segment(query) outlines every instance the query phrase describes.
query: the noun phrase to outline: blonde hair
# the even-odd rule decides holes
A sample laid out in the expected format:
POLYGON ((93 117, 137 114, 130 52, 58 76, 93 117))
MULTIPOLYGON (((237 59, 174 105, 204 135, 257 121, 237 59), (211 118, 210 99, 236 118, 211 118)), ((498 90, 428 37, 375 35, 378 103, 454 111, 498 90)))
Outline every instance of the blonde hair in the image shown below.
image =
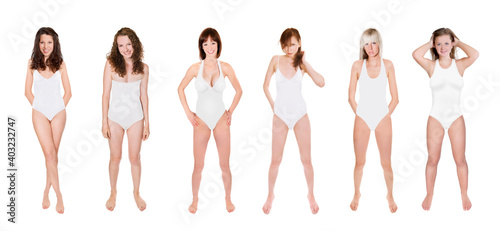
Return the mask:
POLYGON ((364 44, 368 43, 375 42, 377 43, 379 47, 379 51, 378 55, 381 56, 382 54, 382 47, 383 49, 382 39, 380 34, 377 30, 373 28, 370 28, 365 30, 361 36, 360 43, 360 60, 367 59, 368 55, 364 49, 364 44))

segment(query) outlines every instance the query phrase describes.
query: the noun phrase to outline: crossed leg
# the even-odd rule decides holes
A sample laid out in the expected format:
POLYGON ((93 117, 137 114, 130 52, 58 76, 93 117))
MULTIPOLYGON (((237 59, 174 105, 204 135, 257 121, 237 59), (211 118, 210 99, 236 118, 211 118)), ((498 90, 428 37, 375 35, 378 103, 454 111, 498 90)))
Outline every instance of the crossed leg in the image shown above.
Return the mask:
POLYGON ((46 210, 50 205, 48 194, 51 186, 53 188, 56 194, 57 198, 56 211, 61 214, 64 213, 64 206, 61 192, 60 191, 57 166, 58 162, 58 150, 66 120, 66 113, 65 109, 60 112, 50 121, 41 113, 34 109, 32 111, 32 120, 35 132, 42 148, 45 157, 47 172, 47 180, 43 198, 42 207, 46 210))

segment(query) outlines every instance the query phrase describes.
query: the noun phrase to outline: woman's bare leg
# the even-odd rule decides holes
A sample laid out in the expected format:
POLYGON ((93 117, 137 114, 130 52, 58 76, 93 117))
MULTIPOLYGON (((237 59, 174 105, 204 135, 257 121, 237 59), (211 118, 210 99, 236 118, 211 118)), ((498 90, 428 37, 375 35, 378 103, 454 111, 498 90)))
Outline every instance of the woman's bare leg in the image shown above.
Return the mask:
POLYGON ((319 207, 315 199, 313 190, 314 186, 314 173, 311 158, 311 130, 310 123, 307 113, 296 123, 294 127, 294 131, 298 145, 302 164, 303 164, 305 176, 308 188, 308 193, 307 197, 309 201, 310 205, 311 212, 314 214, 318 213, 319 207))
POLYGON ((109 171, 111 191, 110 196, 106 204, 106 208, 111 211, 113 211, 116 205, 117 183, 118 174, 119 170, 119 166, 122 155, 122 147, 124 132, 123 128, 117 123, 109 119, 108 118, 108 123, 110 131, 111 136, 108 141, 110 149, 110 154, 109 171))
POLYGON ((216 126, 213 131, 215 140, 217 147, 219 155, 219 163, 222 173, 222 178, 225 190, 225 194, 226 208, 228 212, 234 212, 235 207, 231 200, 231 196, 232 178, 230 168, 230 127, 227 125, 226 114, 224 113, 219 120, 216 126))
POLYGON ((463 115, 453 122, 448 131, 454 159, 457 167, 457 173, 459 181, 460 189, 461 189, 462 203, 464 211, 469 211, 472 205, 469 198, 467 194, 468 182, 468 167, 465 156, 466 130, 463 115))
POLYGON ((365 164, 366 160, 366 153, 370 136, 370 130, 368 126, 360 117, 356 115, 354 126, 353 137, 354 149, 356 160, 354 171, 354 181, 355 191, 352 202, 351 201, 350 208, 354 211, 356 211, 358 207, 361 194, 360 191, 360 186, 362 178, 363 172, 363 168, 365 164))
POLYGON ((197 210, 198 200, 198 194, 202 175, 202 171, 204 166, 204 160, 208 142, 211 135, 211 131, 208 127, 202 120, 197 118, 198 126, 193 127, 193 143, 194 163, 194 167, 192 177, 192 187, 193 199, 192 204, 188 207, 189 212, 194 214, 197 210))
POLYGON ((286 141, 287 135, 289 129, 285 123, 278 117, 275 114, 273 117, 272 140, 272 158, 269 170, 268 184, 269 190, 267 199, 263 207, 263 211, 265 214, 269 214, 271 209, 274 196, 274 189, 278 173, 280 163, 281 163, 283 155, 284 147, 286 141))
POLYGON ((127 129, 128 146, 129 154, 129 158, 131 166, 131 170, 133 183, 133 191, 134 197, 136 204, 140 211, 146 210, 146 203, 141 197, 139 191, 141 175, 141 168, 140 153, 142 141, 144 125, 144 121, 141 120, 136 122, 127 129))
POLYGON ((437 167, 441 154, 441 150, 443 138, 445 133, 443 128, 440 122, 431 116, 429 116, 427 127, 427 139, 428 159, 426 167, 426 184, 427 194, 422 204, 422 208, 427 211, 430 210, 431 205, 432 201, 434 188, 437 172, 437 167))
MULTIPOLYGON (((48 189, 52 186, 56 194, 57 198, 56 211, 61 214, 64 213, 64 206, 61 192, 60 191, 58 175, 57 164, 58 159, 57 156, 57 150, 63 132, 66 119, 66 114, 65 110, 60 112, 50 121, 41 113, 33 109, 32 112, 32 117, 35 133, 36 133, 46 160, 48 189), (54 139, 58 140, 57 149, 54 143, 54 139)), ((48 191, 46 185, 46 189, 44 192, 44 199, 42 203, 42 208, 47 208, 51 205, 48 199, 48 191)))
POLYGON ((397 206, 394 200, 393 193, 393 173, 391 165, 391 157, 392 135, 392 125, 390 116, 386 116, 380 121, 375 130, 375 134, 380 155, 381 164, 383 169, 387 190, 387 198, 390 210, 393 213, 397 211, 397 206))

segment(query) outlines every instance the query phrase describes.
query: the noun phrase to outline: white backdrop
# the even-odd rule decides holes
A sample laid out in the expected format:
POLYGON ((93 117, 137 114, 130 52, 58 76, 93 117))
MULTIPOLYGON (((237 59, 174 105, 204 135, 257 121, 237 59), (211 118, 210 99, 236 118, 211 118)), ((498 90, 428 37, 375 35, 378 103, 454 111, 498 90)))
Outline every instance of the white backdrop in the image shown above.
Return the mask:
MULTIPOLYGON (((11 1, 1 3, 1 65, 3 72, 1 88, 1 116, 14 115, 18 120, 18 224, 9 224, 5 212, 0 221, 0 230, 86 230, 90 228, 132 230, 143 228, 159 230, 274 230, 278 229, 311 230, 365 230, 376 227, 391 230, 453 229, 464 230, 491 226, 499 214, 500 199, 498 142, 500 83, 494 45, 500 34, 491 24, 500 21, 497 9, 491 1, 421 1, 399 0, 371 1, 248 1, 239 0, 177 1, 96 1, 42 0, 38 1, 11 1), (232 65, 244 91, 241 101, 233 115, 232 134, 233 201, 237 209, 231 214, 226 213, 215 142, 211 140, 208 147, 200 194, 199 210, 196 215, 188 214, 187 208, 191 201, 192 145, 192 130, 177 96, 177 87, 189 66, 198 61, 197 38, 205 27, 214 27, 220 32, 223 45, 221 59, 232 65), (150 67, 149 93, 151 138, 143 144, 141 194, 148 204, 144 213, 137 210, 132 194, 132 180, 125 144, 118 185, 118 194, 116 210, 110 213, 104 206, 110 192, 108 173, 109 148, 100 133, 102 81, 105 58, 111 47, 116 30, 126 26, 134 29, 144 45, 145 61, 150 67), (429 40, 432 31, 441 27, 451 27, 461 40, 480 51, 480 58, 464 73, 465 86, 462 93, 463 110, 467 129, 467 158, 469 165, 469 195, 473 205, 469 212, 462 211, 459 187, 448 137, 444 140, 431 212, 422 211, 421 203, 425 196, 426 124, 431 105, 431 94, 426 73, 411 57, 412 51, 429 40), (354 157, 352 138, 354 115, 347 101, 351 65, 358 57, 358 43, 361 32, 368 27, 378 27, 383 37, 385 58, 392 60, 395 66, 400 102, 393 115, 393 167, 395 178, 394 193, 399 209, 396 214, 390 214, 385 197, 386 191, 374 134, 370 141, 362 186, 362 196, 357 213, 348 208, 352 198, 354 157), (306 184, 296 142, 292 130, 289 134, 276 187, 276 198, 270 215, 264 215, 261 209, 267 195, 267 176, 271 153, 270 135, 272 112, 262 90, 264 76, 272 56, 282 53, 278 43, 280 33, 289 26, 300 30, 307 60, 326 78, 326 87, 319 89, 307 76, 302 83, 312 128, 312 153, 315 172, 315 194, 321 211, 312 216, 308 205, 306 184), (26 67, 31 52, 36 31, 40 26, 50 26, 58 32, 68 70, 73 96, 67 108, 67 121, 59 154, 60 180, 66 209, 64 216, 54 212, 56 195, 51 192, 52 207, 43 211, 41 204, 45 180, 44 158, 31 123, 31 108, 24 95, 26 67)), ((7 177, 0 177, 2 204, 7 211, 7 177)), ((196 93, 192 83, 186 90, 190 108, 195 109, 196 93)), ((234 92, 229 82, 224 95, 226 107, 230 105, 234 92)), ((1 153, 0 166, 6 166, 7 153, 1 153)), ((274 77, 270 88, 275 96, 274 77)))

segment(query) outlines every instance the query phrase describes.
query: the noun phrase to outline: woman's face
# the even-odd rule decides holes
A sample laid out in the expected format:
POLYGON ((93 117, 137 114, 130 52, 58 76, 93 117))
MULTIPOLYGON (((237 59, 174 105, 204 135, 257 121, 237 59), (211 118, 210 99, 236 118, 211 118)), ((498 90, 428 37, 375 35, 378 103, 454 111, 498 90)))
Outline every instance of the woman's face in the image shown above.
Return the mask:
POLYGON ((40 50, 44 56, 44 57, 48 58, 52 52, 53 50, 54 44, 53 39, 51 35, 43 34, 42 34, 40 38, 40 41, 39 46, 40 50))
POLYGON ((379 46, 377 42, 373 41, 371 42, 366 42, 364 45, 364 49, 366 53, 369 57, 374 57, 378 55, 379 53, 379 46))
POLYGON ((289 42, 289 44, 286 44, 283 48, 283 52, 288 56, 292 58, 296 55, 298 50, 300 46, 300 43, 295 36, 292 36, 289 42))
POLYGON ((126 35, 122 35, 117 37, 117 42, 119 51, 122 56, 126 59, 130 59, 132 56, 134 50, 132 44, 131 40, 126 35))
POLYGON ((203 49, 204 53, 205 51, 206 57, 216 58, 216 57, 218 50, 218 45, 216 41, 212 40, 211 36, 210 38, 209 36, 206 41, 202 44, 203 49))
POLYGON ((439 55, 439 57, 450 57, 450 54, 453 47, 450 35, 443 35, 436 37, 434 40, 434 46, 436 50, 439 55))

